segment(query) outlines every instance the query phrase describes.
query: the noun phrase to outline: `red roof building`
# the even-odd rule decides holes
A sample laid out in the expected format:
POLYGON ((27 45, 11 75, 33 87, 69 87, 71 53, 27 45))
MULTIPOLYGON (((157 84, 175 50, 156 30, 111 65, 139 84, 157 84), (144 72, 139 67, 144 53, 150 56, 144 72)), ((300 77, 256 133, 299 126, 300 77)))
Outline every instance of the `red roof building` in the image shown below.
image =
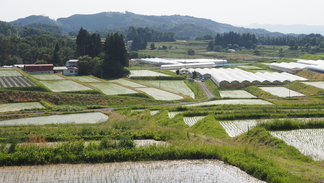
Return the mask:
POLYGON ((53 71, 54 65, 52 64, 33 64, 29 65, 25 65, 24 70, 26 72, 30 74, 52 74, 55 72, 53 71))

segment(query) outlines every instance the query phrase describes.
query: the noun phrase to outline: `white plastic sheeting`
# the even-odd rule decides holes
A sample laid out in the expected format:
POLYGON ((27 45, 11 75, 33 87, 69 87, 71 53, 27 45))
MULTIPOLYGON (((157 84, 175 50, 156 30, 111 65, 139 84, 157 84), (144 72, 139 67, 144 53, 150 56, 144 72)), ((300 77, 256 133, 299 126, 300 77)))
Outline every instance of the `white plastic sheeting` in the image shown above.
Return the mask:
POLYGON ((292 73, 295 73, 299 71, 304 69, 322 73, 324 73, 324 60, 301 60, 301 59, 296 62, 284 63, 286 62, 280 63, 272 63, 270 64, 270 68, 275 70, 292 73))
POLYGON ((204 63, 204 64, 208 63, 219 64, 223 64, 227 63, 227 60, 217 59, 171 59, 153 58, 144 58, 139 61, 142 63, 152 64, 159 65, 168 65, 187 64, 191 64, 196 63, 196 64, 200 63, 204 63))
POLYGON ((189 74, 195 71, 201 76, 205 75, 206 74, 210 74, 211 78, 216 85, 220 86, 223 84, 238 84, 236 83, 243 84, 241 83, 248 84, 273 83, 282 83, 294 81, 298 80, 303 81, 307 80, 307 79, 297 76, 284 72, 283 73, 267 72, 263 73, 259 72, 255 73, 248 72, 237 68, 233 69, 229 68, 221 68, 217 69, 215 68, 207 69, 209 68, 199 69, 190 68, 186 70, 188 70, 189 74))

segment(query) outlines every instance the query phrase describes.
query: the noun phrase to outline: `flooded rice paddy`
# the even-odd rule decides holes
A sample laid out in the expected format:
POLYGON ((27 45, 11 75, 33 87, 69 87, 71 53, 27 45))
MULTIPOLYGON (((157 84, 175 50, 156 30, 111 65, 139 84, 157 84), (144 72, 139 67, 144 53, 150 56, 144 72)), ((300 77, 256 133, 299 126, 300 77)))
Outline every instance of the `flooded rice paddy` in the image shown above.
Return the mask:
POLYGON ((6 183, 17 182, 50 182, 54 183, 63 182, 84 182, 88 183, 107 182, 114 182, 118 183, 131 182, 166 182, 170 183, 189 182, 203 182, 242 183, 252 183, 263 182, 247 174, 236 167, 225 164, 223 162, 216 160, 179 160, 175 161, 157 161, 135 162, 108 163, 100 164, 83 164, 73 165, 69 164, 57 165, 35 166, 24 166, 0 167, 0 182, 6 183))

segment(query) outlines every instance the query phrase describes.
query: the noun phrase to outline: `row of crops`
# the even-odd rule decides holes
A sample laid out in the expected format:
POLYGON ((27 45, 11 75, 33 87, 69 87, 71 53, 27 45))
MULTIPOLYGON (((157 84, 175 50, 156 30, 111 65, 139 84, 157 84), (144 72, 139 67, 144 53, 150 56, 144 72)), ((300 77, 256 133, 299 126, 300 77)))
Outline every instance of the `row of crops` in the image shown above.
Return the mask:
POLYGON ((34 86, 36 85, 27 78, 28 77, 20 76, 10 76, 6 77, 0 77, 0 86, 5 87, 25 87, 34 86))

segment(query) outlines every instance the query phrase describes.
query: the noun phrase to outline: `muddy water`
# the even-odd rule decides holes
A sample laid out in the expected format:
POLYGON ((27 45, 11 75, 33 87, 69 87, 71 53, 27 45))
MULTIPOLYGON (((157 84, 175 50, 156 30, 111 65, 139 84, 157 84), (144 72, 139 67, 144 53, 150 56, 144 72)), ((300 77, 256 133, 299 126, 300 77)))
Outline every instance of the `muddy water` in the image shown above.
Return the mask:
POLYGON ((179 160, 177 161, 157 161, 135 162, 110 163, 98 164, 84 164, 72 165, 68 164, 60 165, 30 166, 0 167, 0 182, 8 183, 17 182, 51 182, 55 183, 62 182, 83 182, 90 183, 115 182, 119 183, 132 182, 165 182, 169 183, 188 182, 208 182, 237 183, 256 183, 261 181, 252 177, 234 166, 227 165, 220 161, 214 160, 179 160))

